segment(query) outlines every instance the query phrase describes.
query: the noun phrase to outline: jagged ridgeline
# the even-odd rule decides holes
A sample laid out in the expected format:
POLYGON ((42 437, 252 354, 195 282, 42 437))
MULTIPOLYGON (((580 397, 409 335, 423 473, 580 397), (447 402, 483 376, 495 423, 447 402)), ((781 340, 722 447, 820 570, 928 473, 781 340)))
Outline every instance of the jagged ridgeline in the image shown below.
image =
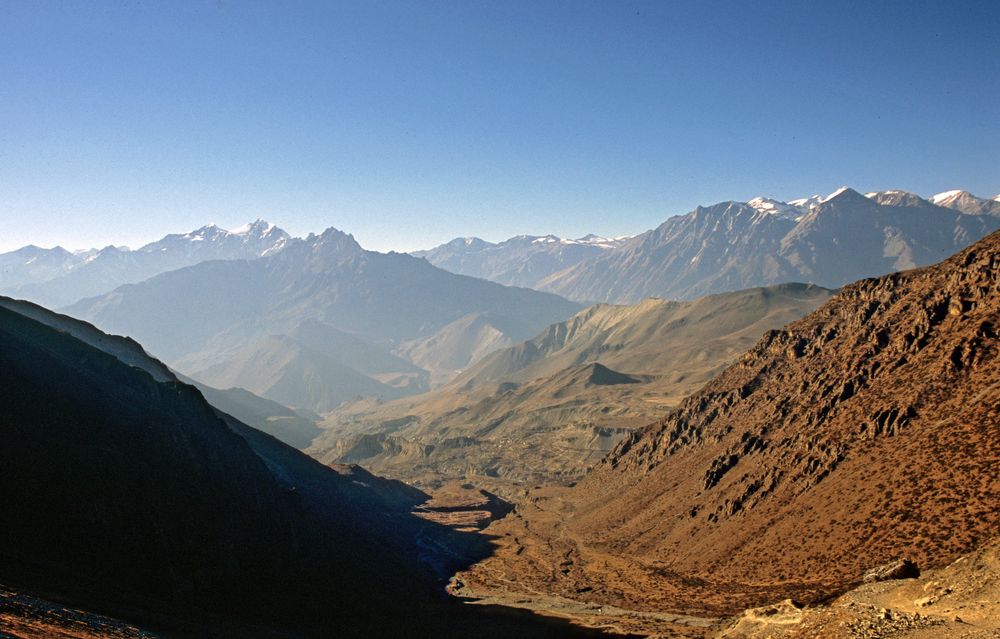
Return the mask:
POLYGON ((697 208, 688 214, 669 218, 657 228, 625 241, 622 245, 548 276, 536 286, 572 299, 630 303, 651 296, 678 299, 784 282, 807 282, 834 288, 855 280, 938 262, 1000 227, 998 203, 958 192, 941 193, 930 201, 897 190, 863 194, 845 187, 824 198, 816 197, 786 203, 760 197, 745 203, 729 201, 697 208))
MULTIPOLYGON (((523 587, 626 604, 650 610, 677 609, 730 613, 790 596, 814 602, 858 582, 868 568, 906 556, 922 566, 939 566, 993 538, 1000 529, 1000 290, 1000 233, 994 233, 940 264, 853 283, 813 313, 779 330, 771 330, 751 349, 663 420, 627 437, 586 478, 548 506, 564 518, 557 543, 567 560, 557 568, 514 547, 477 566, 468 579, 476 584, 518 576, 523 587)), ((515 518, 496 531, 525 539, 536 525, 529 508, 521 526, 515 518)))
POLYGON ((837 589, 857 578, 865 568, 904 553, 926 564, 945 562, 950 555, 971 549, 1000 526, 1000 374, 997 333, 1000 322, 1000 234, 994 234, 937 266, 856 282, 816 312, 782 330, 771 331, 754 348, 661 423, 624 441, 576 491, 582 510, 574 525, 582 530, 603 530, 602 543, 630 544, 645 556, 659 558, 675 569, 696 574, 722 574, 732 579, 794 580, 837 589))

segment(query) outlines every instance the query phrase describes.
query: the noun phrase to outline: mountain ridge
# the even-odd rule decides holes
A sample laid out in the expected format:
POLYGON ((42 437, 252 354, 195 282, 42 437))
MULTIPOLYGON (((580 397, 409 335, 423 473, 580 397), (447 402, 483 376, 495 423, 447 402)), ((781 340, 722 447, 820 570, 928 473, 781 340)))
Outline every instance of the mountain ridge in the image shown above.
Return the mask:
POLYGON ((923 566, 939 566, 994 536, 1000 521, 1000 482, 993 470, 1000 462, 1000 341, 1000 233, 995 232, 937 265, 854 282, 809 316, 766 334, 754 347, 663 419, 628 436, 577 486, 558 492, 535 491, 521 515, 495 524, 491 533, 517 541, 458 577, 481 587, 517 573, 520 587, 639 610, 704 610, 727 614, 787 597, 814 603, 856 584, 867 569, 906 556, 923 566), (567 557, 562 568, 553 571, 552 557, 567 557))
POLYGON ((30 267, 34 263, 19 261, 19 255, 24 249, 0 255, 0 293, 29 299, 48 307, 62 307, 86 298, 106 293, 122 285, 141 281, 158 274, 213 259, 244 259, 271 255, 281 250, 290 238, 286 232, 263 220, 259 219, 233 231, 228 231, 213 224, 182 234, 171 234, 133 250, 111 246, 73 254, 58 246, 52 249, 38 249, 35 260, 43 256, 47 261, 60 260, 59 268, 38 272, 30 267))
MULTIPOLYGON (((463 317, 478 313, 491 317, 491 326, 503 333, 501 340, 489 333, 454 333, 459 343, 472 339, 468 352, 486 354, 492 346, 475 342, 481 337, 502 346, 504 340, 523 340, 545 325, 576 312, 580 305, 548 293, 505 286, 441 270, 422 259, 399 253, 383 254, 363 249, 350 235, 331 227, 319 235, 289 240, 279 253, 254 260, 210 261, 155 276, 143 282, 124 286, 103 296, 84 300, 67 309, 68 313, 94 323, 112 333, 132 335, 172 366, 196 379, 203 371, 210 386, 242 386, 288 405, 294 397, 272 390, 272 385, 292 363, 276 358, 269 370, 251 371, 271 359, 257 357, 253 351, 278 353, 260 340, 274 336, 291 339, 304 351, 293 386, 305 380, 305 371, 337 365, 345 375, 373 378, 368 385, 382 395, 411 394, 426 388, 430 378, 421 369, 434 366, 437 357, 443 370, 449 366, 447 347, 436 354, 429 344, 421 347, 420 367, 400 357, 415 345, 463 317), (355 343, 351 360, 341 358, 324 344, 334 337, 337 344, 355 343), (309 325, 327 337, 313 339, 301 332, 309 325), (380 369, 371 368, 376 360, 386 363, 380 369)), ((321 378, 336 378, 323 374, 316 381, 327 388, 307 397, 297 395, 292 408, 328 410, 347 397, 321 378)))
POLYGON ((722 294, 684 303, 652 299, 633 306, 596 305, 549 327, 528 340, 490 354, 446 386, 424 394, 386 402, 363 400, 346 403, 325 417, 322 432, 307 450, 321 460, 359 462, 381 473, 432 487, 442 478, 459 479, 471 477, 504 496, 517 495, 520 484, 565 484, 579 479, 628 432, 647 423, 702 385, 769 330, 801 317, 827 300, 834 292, 814 286, 791 284, 722 294))
POLYGON ((496 282, 504 285, 536 288, 544 278, 567 267, 603 253, 622 244, 627 238, 605 238, 591 234, 575 239, 566 239, 553 235, 536 236, 530 235, 519 235, 497 243, 488 242, 476 237, 457 238, 432 249, 412 252, 414 256, 426 259, 434 265, 454 273, 471 276, 496 282))
MULTIPOLYGON (((757 198, 757 206, 733 201, 723 202, 674 217, 598 257, 583 261, 553 274, 538 284, 540 289, 558 293, 570 299, 633 303, 644 297, 687 299, 712 293, 796 280, 834 288, 853 280, 937 262, 1000 227, 1000 216, 940 206, 918 197, 891 197, 888 192, 876 192, 869 198, 845 186, 824 198, 808 198, 793 206, 796 214, 776 213, 777 207, 794 205, 757 198)), ((942 204, 959 207, 959 200, 941 200, 942 204)))

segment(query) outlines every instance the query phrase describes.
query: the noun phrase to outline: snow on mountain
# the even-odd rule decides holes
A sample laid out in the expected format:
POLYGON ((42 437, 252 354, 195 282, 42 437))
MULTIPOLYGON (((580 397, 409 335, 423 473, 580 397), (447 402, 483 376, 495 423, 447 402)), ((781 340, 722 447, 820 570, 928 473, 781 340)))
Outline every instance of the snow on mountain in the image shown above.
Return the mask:
POLYGON ((587 235, 576 239, 561 239, 562 244, 580 244, 597 246, 605 248, 613 248, 634 236, 629 235, 625 235, 609 238, 592 234, 587 235))
POLYGON ((950 190, 931 196, 930 201, 937 205, 973 215, 981 215, 1000 216, 1000 200, 980 198, 964 190, 950 190))
POLYGON ((798 206, 770 198, 759 196, 748 201, 746 204, 756 210, 766 214, 775 215, 796 221, 808 212, 808 207, 798 206))
MULTIPOLYGON (((552 235, 545 235, 547 236, 536 237, 529 240, 533 244, 546 244, 559 243, 562 241, 559 237, 552 235)), ((530 239, 530 236, 522 236, 526 239, 530 239)))
MULTIPOLYGON (((865 196, 845 186, 828 195, 784 202, 762 197, 743 203, 727 201, 668 218, 664 223, 618 247, 556 273, 537 284, 537 289, 553 292, 570 299, 616 303, 635 303, 646 297, 689 299, 704 295, 792 281, 814 283, 831 289, 857 279, 934 263, 1000 227, 1000 215, 973 213, 957 208, 969 198, 951 201, 948 209, 904 192, 875 192, 865 196), (801 207, 798 216, 791 207, 801 207)), ((974 203, 998 204, 978 199, 974 203)))
POLYGON ((968 192, 956 189, 943 192, 933 195, 929 199, 932 203, 937 204, 954 200, 957 197, 968 192))
POLYGON ((877 191, 865 193, 865 196, 870 199, 874 199, 878 196, 890 196, 915 195, 911 193, 906 191, 895 189, 888 189, 890 190, 877 191))
POLYGON ((53 278, 65 273, 74 267, 82 258, 75 255, 58 246, 50 249, 46 249, 33 245, 29 245, 0 255, 0 290, 5 290, 38 280, 53 278))
POLYGON ((808 210, 822 203, 826 199, 817 194, 807 197, 788 201, 788 204, 800 208, 808 210))
POLYGON ((274 254, 285 247, 290 238, 286 232, 266 221, 259 219, 232 231, 210 224, 184 234, 172 234, 134 250, 110 245, 103 248, 71 253, 61 248, 47 249, 28 247, 0 255, 0 292, 33 301, 52 308, 62 307, 83 298, 106 293, 124 284, 135 283, 165 272, 211 260, 253 259, 274 254), (13 267, 26 252, 37 252, 36 263, 13 267))
POLYGON ((897 189, 865 193, 866 197, 884 206, 906 206, 911 207, 924 205, 928 201, 912 193, 897 189))
POLYGON ((842 186, 821 200, 822 204, 828 202, 848 192, 854 190, 847 186, 842 186))
POLYGON ((607 238, 593 234, 589 234, 580 238, 573 239, 567 238, 563 238, 550 234, 543 236, 519 236, 510 239, 516 240, 520 239, 529 241, 534 244, 551 244, 574 245, 587 245, 607 247, 628 238, 626 236, 619 238, 607 238))
POLYGON ((558 271, 622 245, 628 237, 608 238, 592 234, 573 239, 562 238, 552 234, 542 236, 530 235, 518 235, 498 243, 490 243, 477 238, 457 238, 430 250, 413 252, 412 256, 425 258, 434 265, 454 273, 490 280, 505 285, 531 288, 544 278, 558 271))

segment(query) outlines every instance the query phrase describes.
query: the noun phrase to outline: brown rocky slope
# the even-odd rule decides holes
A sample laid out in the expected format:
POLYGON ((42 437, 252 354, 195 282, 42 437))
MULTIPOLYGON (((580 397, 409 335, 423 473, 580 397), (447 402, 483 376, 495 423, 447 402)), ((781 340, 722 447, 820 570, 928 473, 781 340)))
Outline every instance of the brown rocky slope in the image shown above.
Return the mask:
POLYGON ((637 610, 699 610, 726 614, 791 595, 812 602, 856 584, 865 568, 905 555, 924 565, 940 564, 975 547, 1000 530, 1000 344, 1000 234, 995 233, 938 265, 857 282, 808 317, 768 334, 751 350, 660 422, 627 438, 575 488, 555 496, 546 494, 520 508, 520 516, 495 525, 493 533, 507 536, 498 554, 459 578, 474 586, 503 582, 596 602, 610 602, 637 610))

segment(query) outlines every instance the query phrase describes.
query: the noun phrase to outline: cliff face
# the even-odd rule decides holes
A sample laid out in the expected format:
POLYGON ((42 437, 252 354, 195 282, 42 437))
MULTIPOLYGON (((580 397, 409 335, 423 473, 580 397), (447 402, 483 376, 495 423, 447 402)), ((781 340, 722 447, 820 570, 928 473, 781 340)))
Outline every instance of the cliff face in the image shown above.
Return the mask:
POLYGON ((832 591, 858 579, 864 568, 904 554, 924 564, 942 563, 952 554, 969 550, 1000 526, 1000 368, 997 334, 1000 329, 1000 234, 994 234, 936 266, 856 282, 808 317, 768 334, 740 360, 684 402, 676 413, 623 441, 569 497, 575 511, 567 523, 587 543, 613 553, 649 560, 679 573, 747 583, 799 583, 806 592, 832 591))

